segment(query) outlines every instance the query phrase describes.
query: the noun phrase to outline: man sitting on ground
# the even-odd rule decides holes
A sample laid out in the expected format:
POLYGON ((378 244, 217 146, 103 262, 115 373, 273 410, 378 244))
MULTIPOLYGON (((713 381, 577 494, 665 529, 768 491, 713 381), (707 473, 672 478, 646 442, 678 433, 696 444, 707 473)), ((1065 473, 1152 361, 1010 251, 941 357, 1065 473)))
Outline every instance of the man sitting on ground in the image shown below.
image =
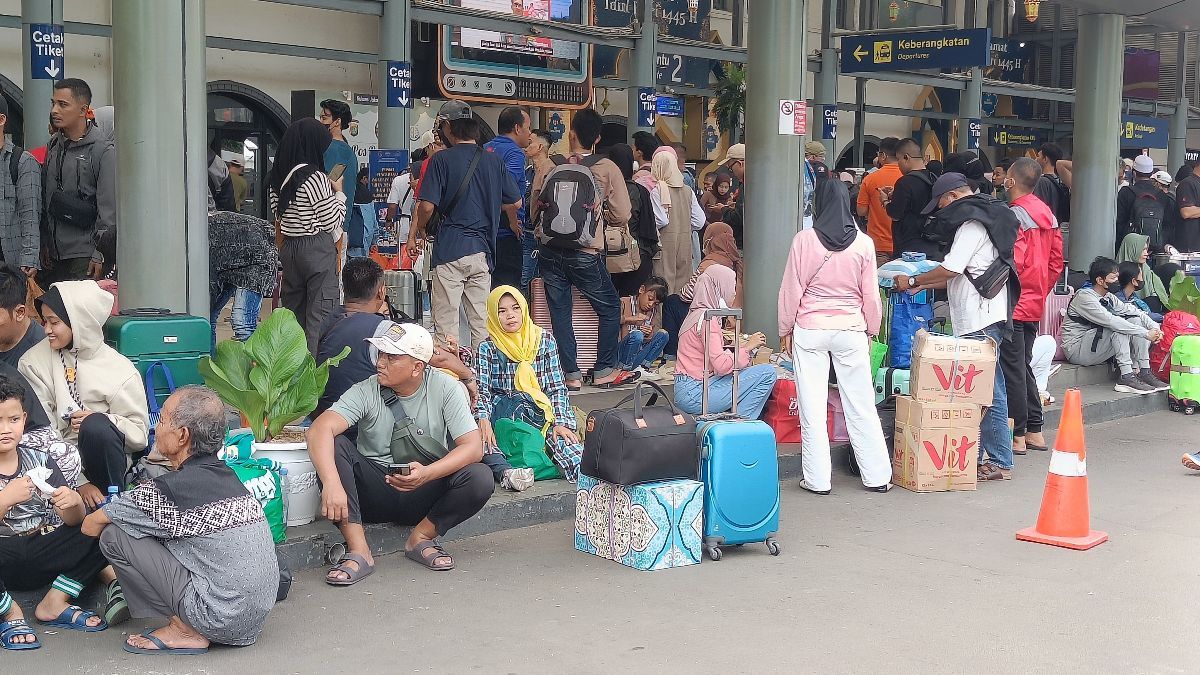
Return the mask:
POLYGON ((245 488, 231 468, 215 455, 223 446, 225 435, 225 409, 217 395, 207 388, 193 385, 178 390, 164 402, 155 433, 155 446, 174 469, 115 498, 85 518, 83 533, 100 539, 100 546, 126 590, 131 615, 140 618, 169 616, 168 625, 126 638, 124 650, 135 654, 198 654, 206 652, 211 642, 239 646, 253 644, 259 636, 278 591, 278 563, 270 530, 260 503, 245 488))
POLYGON ((433 353, 433 338, 421 325, 391 323, 382 335, 367 340, 379 351, 377 374, 351 387, 330 409, 317 418, 307 433, 308 450, 322 485, 321 515, 337 525, 346 541, 347 555, 326 577, 327 584, 341 586, 354 584, 374 571, 374 561, 363 529, 363 522, 389 522, 414 526, 405 546, 405 556, 435 571, 454 569, 453 559, 435 540, 482 509, 494 491, 492 471, 482 463, 483 443, 465 391, 448 375, 428 365, 433 353), (358 425, 357 444, 342 435, 353 425, 358 425))
POLYGON ((1086 366, 1102 364, 1115 357, 1121 375, 1113 389, 1118 392, 1146 394, 1169 389, 1170 385, 1156 378, 1150 370, 1149 353, 1150 345, 1162 339, 1163 333, 1154 321, 1134 305, 1120 300, 1114 294, 1119 282, 1118 264, 1110 258, 1098 257, 1092 263, 1088 272, 1090 282, 1077 292, 1068 306, 1061 336, 1063 349, 1069 363, 1086 366))
MULTIPOLYGON (((355 258, 347 262, 342 271, 345 304, 332 311, 323 322, 318 341, 318 363, 340 354, 347 345, 352 349, 350 355, 335 368, 331 368, 328 383, 311 418, 317 418, 354 385, 376 374, 378 352, 365 339, 382 335, 390 324, 388 320, 389 310, 381 265, 369 258, 355 258)), ((459 380, 467 389, 473 402, 478 393, 475 374, 456 354, 456 344, 450 344, 447 349, 436 345, 429 365, 445 371, 459 380)), ((412 321, 407 317, 396 317, 404 324, 412 321)))

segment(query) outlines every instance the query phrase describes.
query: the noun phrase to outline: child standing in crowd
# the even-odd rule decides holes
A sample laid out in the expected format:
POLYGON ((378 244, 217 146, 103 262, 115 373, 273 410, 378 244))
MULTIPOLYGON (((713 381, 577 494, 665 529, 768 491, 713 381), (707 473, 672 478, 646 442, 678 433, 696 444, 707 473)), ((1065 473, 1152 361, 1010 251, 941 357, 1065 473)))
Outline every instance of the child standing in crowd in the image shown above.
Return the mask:
MULTIPOLYGON (((106 489, 112 486, 123 487, 129 455, 146 448, 149 430, 147 400, 142 378, 131 362, 105 343, 102 328, 110 313, 115 298, 92 281, 68 281, 55 284, 34 303, 45 325, 47 338, 27 352, 19 362, 19 372, 25 376, 54 428, 62 437, 78 444, 85 482, 79 486, 79 492, 88 508, 95 508, 104 502, 106 489)), ((153 462, 157 455, 153 451, 148 459, 153 462)))
POLYGON ((654 326, 659 308, 668 295, 667 283, 660 277, 652 276, 640 287, 637 294, 622 299, 622 339, 619 349, 619 367, 624 370, 641 372, 642 379, 660 379, 650 365, 661 356, 668 341, 668 332, 661 329, 655 330, 654 326))
MULTIPOLYGON (((526 298, 512 286, 499 286, 491 292, 487 303, 489 336, 479 347, 476 365, 480 392, 474 409, 484 443, 484 463, 491 467, 498 480, 502 480, 504 465, 511 469, 502 453, 499 459, 488 458, 500 451, 492 424, 498 408, 537 407, 526 414, 545 419, 541 430, 546 436, 546 451, 568 481, 574 482, 578 478, 583 446, 577 434, 578 423, 569 402, 556 342, 551 332, 535 324, 529 316, 526 298)), ((508 489, 525 489, 507 485, 501 484, 508 489)))

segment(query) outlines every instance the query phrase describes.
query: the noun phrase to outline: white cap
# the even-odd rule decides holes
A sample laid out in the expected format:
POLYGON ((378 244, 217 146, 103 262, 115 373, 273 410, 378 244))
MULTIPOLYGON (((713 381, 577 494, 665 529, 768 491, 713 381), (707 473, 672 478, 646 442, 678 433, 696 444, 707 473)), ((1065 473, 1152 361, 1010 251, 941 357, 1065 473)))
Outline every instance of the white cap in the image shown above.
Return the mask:
POLYGON ((1141 174, 1152 174, 1155 170, 1154 161, 1147 155, 1140 155, 1134 159, 1133 166, 1134 171, 1141 174))
POLYGON ((1164 186, 1170 186, 1173 181, 1172 177, 1166 170, 1160 170, 1153 175, 1153 179, 1164 186))
POLYGON ((408 355, 421 361, 427 363, 431 360, 434 350, 433 339, 430 333, 423 327, 418 324, 400 324, 392 322, 386 322, 387 326, 378 337, 366 338, 367 342, 383 353, 394 355, 408 355))
POLYGON ((425 148, 433 144, 435 140, 435 136, 433 130, 426 130, 419 138, 413 147, 414 151, 416 149, 425 148))

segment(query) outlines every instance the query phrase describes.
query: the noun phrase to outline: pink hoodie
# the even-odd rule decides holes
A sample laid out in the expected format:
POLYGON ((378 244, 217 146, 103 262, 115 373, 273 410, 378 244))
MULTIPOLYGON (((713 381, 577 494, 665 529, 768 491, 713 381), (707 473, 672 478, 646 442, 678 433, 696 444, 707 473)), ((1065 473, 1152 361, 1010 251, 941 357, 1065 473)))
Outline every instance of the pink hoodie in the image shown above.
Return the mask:
POLYGON ((794 238, 782 281, 778 303, 779 336, 790 335, 796 326, 806 329, 823 330, 864 331, 873 336, 878 334, 882 317, 882 308, 875 267, 875 249, 871 238, 860 233, 844 251, 829 252, 820 241, 814 229, 800 231, 794 238))

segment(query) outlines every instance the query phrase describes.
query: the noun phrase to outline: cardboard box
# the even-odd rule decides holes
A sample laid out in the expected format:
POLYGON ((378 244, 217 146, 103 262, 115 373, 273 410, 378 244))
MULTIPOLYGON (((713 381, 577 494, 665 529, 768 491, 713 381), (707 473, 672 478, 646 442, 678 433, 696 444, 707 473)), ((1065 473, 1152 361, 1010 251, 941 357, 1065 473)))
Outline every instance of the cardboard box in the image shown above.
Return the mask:
POLYGON ((980 406, 970 403, 923 402, 908 396, 896 396, 896 428, 893 461, 893 484, 917 492, 976 490, 977 468, 982 411, 980 406))
POLYGON ((575 528, 575 546, 577 550, 611 560, 639 570, 655 570, 699 564, 702 555, 704 490, 701 482, 687 480, 662 481, 631 486, 618 486, 581 474, 578 480, 575 528))
POLYGON ((910 387, 910 395, 920 401, 939 402, 971 403, 979 406, 990 406, 992 402, 997 361, 996 345, 987 340, 964 339, 918 331, 914 340, 910 387))

